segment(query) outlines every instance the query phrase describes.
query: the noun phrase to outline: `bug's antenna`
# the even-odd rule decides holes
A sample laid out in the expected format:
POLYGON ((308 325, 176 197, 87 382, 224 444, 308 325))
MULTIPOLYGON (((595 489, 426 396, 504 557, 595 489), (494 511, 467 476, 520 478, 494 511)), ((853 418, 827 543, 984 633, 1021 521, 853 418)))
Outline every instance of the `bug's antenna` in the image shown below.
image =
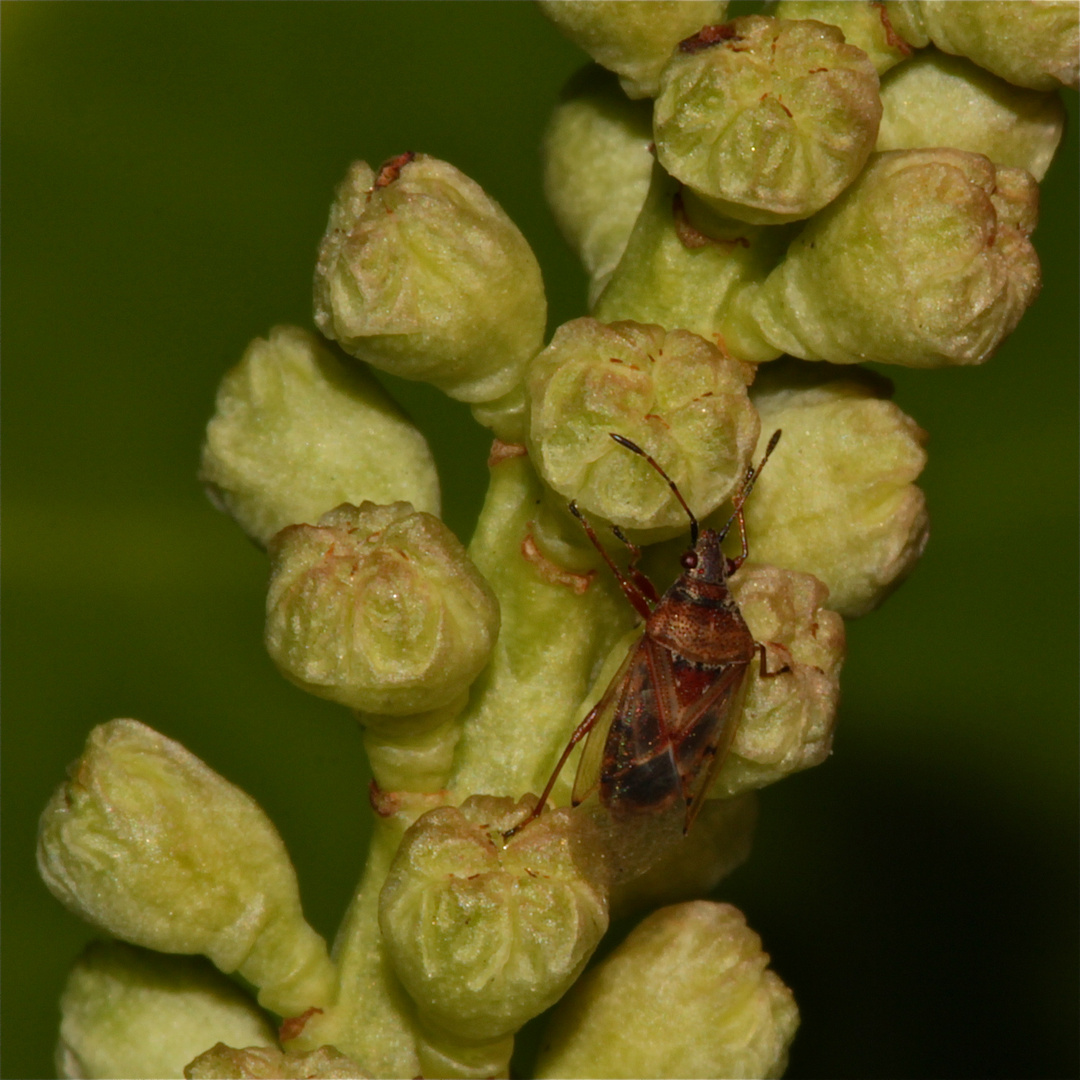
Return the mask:
POLYGON ((742 518, 742 508, 751 492, 766 463, 779 441, 782 433, 782 429, 777 429, 770 438, 761 461, 756 468, 752 466, 748 468, 745 480, 740 490, 732 499, 734 511, 731 517, 720 532, 718 537, 721 541, 725 538, 732 524, 737 518, 740 522, 740 530, 744 532, 744 526, 742 518))
POLYGON ((653 457, 629 439, 619 434, 611 432, 610 437, 621 445, 642 457, 653 467, 666 482, 689 517, 691 525, 691 546, 696 546, 698 538, 699 528, 697 520, 675 483, 653 457))

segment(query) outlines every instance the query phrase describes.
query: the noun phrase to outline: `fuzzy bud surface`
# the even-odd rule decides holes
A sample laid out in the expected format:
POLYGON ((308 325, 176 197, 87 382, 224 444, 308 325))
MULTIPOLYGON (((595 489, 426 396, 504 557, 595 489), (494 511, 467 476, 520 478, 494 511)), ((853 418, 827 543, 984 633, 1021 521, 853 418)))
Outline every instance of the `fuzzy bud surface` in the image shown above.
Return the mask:
POLYGON ((180 1077, 185 1064, 215 1040, 227 1040, 248 1046, 272 1047, 276 1036, 268 1018, 248 995, 201 957, 168 956, 145 951, 117 941, 98 941, 88 946, 71 971, 60 1000, 61 1022, 56 1058, 57 1074, 64 1078, 180 1077))
POLYGON ((519 380, 524 364, 542 345, 547 307, 539 267, 528 243, 503 210, 480 186, 449 164, 423 154, 405 154, 384 164, 377 174, 364 162, 354 164, 338 190, 318 256, 314 287, 316 324, 324 335, 338 341, 346 351, 377 367, 405 378, 430 382, 451 396, 470 403, 492 401, 508 393, 519 380))
POLYGON ((753 314, 764 337, 779 350, 801 358, 846 363, 880 361, 915 367, 978 364, 990 357, 1037 295, 1041 282, 1038 258, 1029 238, 1037 219, 1038 192, 1034 180, 1022 170, 999 168, 983 156, 950 149, 902 150, 876 155, 852 187, 808 223, 754 298, 753 314))
POLYGON ((888 382, 858 369, 825 368, 793 362, 764 370, 753 394, 765 430, 783 429, 784 435, 745 509, 747 531, 754 559, 814 575, 828 587, 827 607, 849 618, 863 615, 877 607, 914 567, 928 540, 929 523, 924 494, 915 484, 926 462, 926 433, 888 398, 888 382))
POLYGON ((723 21, 728 0, 539 0, 540 8, 562 33, 606 68, 618 74, 622 89, 629 98, 655 97, 658 92, 660 74, 672 51, 682 39, 696 33, 703 25, 723 21))
POLYGON ((576 979, 607 927, 607 897, 596 853, 575 817, 565 810, 546 813, 504 845, 501 834, 521 819, 511 800, 472 795, 460 808, 445 807, 427 813, 407 832, 392 865, 380 898, 380 925, 396 971, 429 1026, 464 1040, 496 1040, 516 1030, 523 1022, 552 1005, 576 979))
POLYGON ((323 516, 318 525, 290 525, 271 542, 271 580, 267 600, 266 645, 272 659, 285 676, 307 691, 363 712, 400 716, 436 710, 453 702, 465 691, 486 663, 499 629, 499 609, 493 593, 451 530, 431 515, 414 511, 408 502, 384 506, 364 502, 359 508, 345 504, 323 516))
POLYGON ((41 815, 37 865, 46 884, 60 901, 91 924, 124 940, 163 952, 203 953, 226 973, 237 971, 261 988, 260 1004, 288 1016, 331 999, 335 975, 324 942, 303 919, 295 873, 278 833, 256 803, 180 745, 135 720, 121 719, 97 726, 91 733, 84 752, 41 815))
POLYGON ((758 419, 746 391, 751 371, 693 333, 631 322, 603 323, 585 317, 565 324, 530 366, 527 383, 531 402, 529 456, 545 481, 562 496, 622 527, 640 530, 685 529, 687 516, 664 482, 646 460, 614 442, 611 432, 626 437, 650 454, 666 469, 695 513, 702 517, 723 502, 741 482, 759 431, 758 419))
POLYGON ((588 1077, 630 1078, 651 1077, 781 1077, 786 1065, 789 1046, 798 1025, 798 1011, 790 991, 770 968, 758 935, 748 928, 740 911, 726 904, 698 901, 662 908, 644 919, 615 950, 576 984, 553 1015, 535 1075, 541 1078, 588 1077), (631 1021, 641 1014, 643 992, 649 996, 648 1023, 631 1021))
POLYGON ((1070 0, 899 0, 888 0, 884 7, 896 30, 913 45, 921 48, 931 41, 942 51, 964 56, 1015 85, 1040 90, 1053 90, 1065 86, 1077 89, 1080 81, 1080 6, 1070 0))
POLYGON ((781 20, 752 14, 706 30, 682 43, 664 70, 653 117, 657 157, 666 170, 727 215, 749 223, 770 224, 806 218, 827 204, 855 179, 874 147, 881 113, 877 72, 865 52, 846 43, 840 29, 810 20, 781 20))
POLYGON ((731 590, 754 638, 767 646, 768 670, 777 674, 762 678, 757 662, 751 670, 742 712, 728 756, 711 789, 712 796, 726 798, 746 790, 766 786, 790 774, 820 764, 830 755, 839 699, 839 677, 845 653, 845 631, 842 617, 824 608, 828 590, 813 576, 775 567, 746 563, 731 580, 731 590))
POLYGON ((184 1070, 185 1080, 362 1080, 365 1075, 356 1063, 329 1045, 309 1051, 292 1052, 279 1050, 275 1047, 248 1047, 238 1049, 219 1043, 192 1061, 184 1070))
POLYGON ((246 533, 263 546, 283 527, 300 522, 316 523, 321 515, 342 503, 410 501, 416 508, 438 515, 440 507, 438 474, 426 440, 367 371, 359 366, 347 367, 311 333, 296 327, 283 326, 272 329, 269 339, 253 340, 240 363, 225 376, 218 391, 215 416, 209 421, 199 474, 215 503, 237 520, 246 533))
POLYGON ((1065 126, 1066 111, 1059 95, 1017 87, 964 59, 929 49, 901 66, 883 80, 881 91, 883 110, 876 151, 884 151, 942 146, 985 155, 997 165, 1025 169, 1041 182, 1059 145, 1065 126))

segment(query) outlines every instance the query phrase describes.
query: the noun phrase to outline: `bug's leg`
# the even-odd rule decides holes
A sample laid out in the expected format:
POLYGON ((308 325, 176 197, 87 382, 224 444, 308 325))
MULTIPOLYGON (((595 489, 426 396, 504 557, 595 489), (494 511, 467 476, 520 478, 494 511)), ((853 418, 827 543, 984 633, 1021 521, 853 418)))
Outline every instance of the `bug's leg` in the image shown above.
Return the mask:
POLYGON ((503 834, 503 839, 508 840, 542 813, 553 788, 572 750, 592 729, 603 708, 607 706, 610 698, 610 692, 604 694, 600 701, 594 706, 573 732, 542 792, 536 806, 525 819, 503 834))
POLYGON ((784 663, 783 666, 774 671, 767 670, 767 657, 766 644, 761 642, 755 642, 755 648, 759 655, 759 669, 758 673, 760 677, 767 678, 774 677, 792 670, 790 664, 784 663))
POLYGON ((649 619, 651 612, 649 599, 656 600, 656 591, 649 582, 648 591, 642 590, 639 579, 645 579, 636 569, 631 571, 634 581, 628 580, 601 543, 590 523, 578 509, 575 501, 569 503, 570 512, 580 521, 587 535, 615 576, 624 594, 643 620, 649 619))
POLYGON ((630 553, 630 560, 627 571, 636 586, 652 604, 659 602, 659 594, 651 581, 637 566, 641 556, 641 549, 626 537, 620 528, 616 525, 612 525, 612 530, 615 536, 626 545, 630 553))

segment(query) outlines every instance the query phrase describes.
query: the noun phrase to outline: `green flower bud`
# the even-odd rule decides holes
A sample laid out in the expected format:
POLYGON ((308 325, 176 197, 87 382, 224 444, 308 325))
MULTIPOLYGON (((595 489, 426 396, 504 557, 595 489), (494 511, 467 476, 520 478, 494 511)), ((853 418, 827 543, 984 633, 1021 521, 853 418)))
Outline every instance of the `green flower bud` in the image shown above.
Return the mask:
POLYGON ((881 112, 877 73, 865 52, 845 43, 840 29, 812 21, 786 21, 753 14, 719 27, 711 27, 682 43, 664 70, 653 117, 657 156, 663 167, 725 214, 750 223, 769 224, 806 218, 830 202, 855 179, 873 148, 881 112))
POLYGON ((501 833, 521 821, 521 808, 505 799, 473 795, 458 808, 444 807, 427 813, 406 833, 381 893, 379 921, 397 975, 415 1001, 426 1027, 461 1042, 502 1040, 531 1018, 552 1005, 577 977, 608 926, 606 888, 600 875, 602 861, 579 817, 563 809, 546 813, 504 845, 501 833))
POLYGON ((545 195, 561 233, 590 276, 590 303, 595 300, 620 259, 648 191, 653 164, 651 103, 629 101, 619 90, 613 77, 602 68, 590 67, 578 72, 567 85, 546 129, 542 146, 545 195))
POLYGON ((621 87, 630 98, 655 97, 658 91, 660 72, 678 43, 708 24, 722 22, 727 8, 727 0, 539 0, 540 8, 562 33, 600 64, 619 75, 621 87))
POLYGON ((59 1077, 86 1078, 145 1077, 149 1078, 182 1077, 185 1064, 214 1040, 229 1040, 244 1045, 273 1047, 276 1035, 267 1017, 247 994, 201 957, 167 956, 138 949, 117 941, 91 943, 73 967, 60 1000, 61 1024, 55 1064, 59 1077))
POLYGON ((356 1063, 329 1045, 308 1052, 286 1052, 273 1047, 250 1047, 236 1049, 223 1043, 219 1043, 195 1059, 184 1069, 183 1076, 188 1080, 357 1080, 365 1075, 356 1063))
POLYGON ((722 354, 715 346, 690 332, 628 322, 606 325, 587 317, 562 325, 547 348, 532 361, 526 381, 530 400, 530 458, 545 481, 560 495, 622 527, 650 531, 684 531, 688 520, 669 487, 646 460, 615 443, 609 433, 624 435, 654 457, 665 468, 697 515, 704 516, 723 502, 741 483, 758 435, 759 423, 746 391, 750 369, 722 354))
POLYGON ((861 0, 781 0, 771 12, 777 19, 812 20, 838 27, 842 32, 847 43, 857 47, 867 53, 879 76, 911 55, 911 48, 893 29, 883 4, 861 0))
POLYGON ((665 905, 696 899, 713 891, 721 880, 749 858, 757 813, 757 795, 748 791, 734 798, 710 799, 703 805, 688 835, 679 839, 662 858, 642 875, 614 885, 611 896, 612 919, 618 919, 665 905))
POLYGON ((698 901, 664 908, 643 919, 622 944, 578 982, 554 1012, 534 1074, 539 1078, 582 1077, 636 1078, 645 1077, 780 1077, 786 1067, 788 1048, 798 1025, 798 1012, 791 992, 770 969, 758 935, 748 928, 740 911, 726 904, 698 901), (647 1022, 635 1022, 647 998, 647 1022))
POLYGON ((430 382, 455 398, 469 402, 487 402, 503 396, 519 381, 524 364, 542 345, 546 319, 546 302, 539 267, 528 243, 500 206, 475 183, 449 164, 425 155, 403 155, 385 164, 377 175, 363 161, 353 165, 338 191, 320 249, 315 276, 315 320, 320 330, 350 353, 380 368, 405 378, 430 382))
POLYGON ((997 168, 984 156, 947 149, 894 151, 874 157, 854 186, 808 223, 753 299, 753 313, 763 337, 779 350, 803 358, 845 363, 880 361, 918 367, 981 363, 991 356, 1036 296, 1040 285, 1039 260, 1028 238, 1037 221, 1037 185, 1021 170, 997 168))
POLYGON ((820 764, 830 755, 839 697, 839 676, 845 652, 845 632, 842 617, 823 607, 829 590, 813 576, 771 566, 747 564, 731 579, 731 589, 753 637, 767 646, 769 676, 761 678, 757 661, 752 667, 741 714, 729 754, 710 791, 711 797, 724 798, 773 783, 792 773, 820 764))
POLYGON ((969 61, 930 49, 894 71, 882 84, 883 113, 876 150, 883 151, 941 146, 983 154, 999 165, 1025 169, 1041 181, 1061 141, 1066 113, 1059 96, 1013 86, 969 61))
POLYGON ((399 716, 436 711, 460 698, 486 663, 499 629, 498 602, 456 538, 439 520, 404 503, 381 506, 366 502, 358 508, 344 504, 322 517, 317 526, 295 525, 280 532, 270 544, 271 568, 265 640, 271 658, 286 677, 305 690, 363 712, 399 716))
POLYGON ((428 513, 439 514, 439 481, 427 441, 364 369, 345 366, 307 330, 284 326, 273 329, 268 340, 254 339, 240 363, 223 378, 203 450, 200 476, 215 503, 228 513, 263 547, 277 531, 290 524, 317 521, 322 514, 344 502, 407 500, 428 513))
POLYGON ((180 745, 135 720, 114 720, 93 729, 82 757, 69 768, 69 780, 58 788, 40 819, 37 866, 47 886, 63 904, 95 926, 125 940, 164 952, 203 953, 226 973, 236 971, 260 989, 259 1003, 284 1016, 332 1001, 336 978, 323 940, 303 919, 295 874, 279 835, 256 803, 180 745))
POLYGON ((924 0, 889 1, 884 5, 896 31, 912 44, 920 48, 932 41, 941 51, 961 55, 1014 84, 1038 90, 1053 90, 1065 85, 1077 89, 1080 82, 1080 9, 1074 0, 1044 0, 1034 3, 1022 0, 928 2, 924 0))
POLYGON ((656 164, 647 198, 638 216, 623 255, 593 310, 594 317, 608 323, 629 319, 690 331, 718 344, 721 350, 739 359, 756 362, 774 359, 781 354, 762 339, 754 321, 747 317, 748 299, 781 259, 791 238, 791 228, 754 225, 719 216, 656 164))
POLYGON ((829 588, 827 607, 849 618, 872 611, 912 571, 927 542, 929 528, 924 493, 914 484, 925 464, 925 432, 885 396, 892 392, 889 383, 860 369, 826 369, 792 363, 765 369, 753 392, 765 432, 782 427, 784 434, 744 510, 750 546, 754 559, 815 575, 829 588))

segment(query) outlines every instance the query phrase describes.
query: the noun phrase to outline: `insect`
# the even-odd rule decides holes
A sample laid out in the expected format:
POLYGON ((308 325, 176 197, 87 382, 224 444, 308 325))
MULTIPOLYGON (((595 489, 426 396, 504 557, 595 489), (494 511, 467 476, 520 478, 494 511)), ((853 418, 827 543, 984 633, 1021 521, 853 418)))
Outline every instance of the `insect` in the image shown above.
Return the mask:
POLYGON ((622 573, 574 502, 569 506, 617 579, 624 594, 646 623, 643 635, 630 652, 605 692, 572 734, 533 812, 511 832, 516 832, 540 814, 573 748, 588 735, 575 780, 572 801, 576 807, 598 787, 600 800, 616 820, 639 814, 658 814, 681 802, 685 809, 683 832, 688 832, 729 749, 738 724, 748 671, 756 653, 760 658, 759 675, 770 678, 790 669, 767 670, 766 645, 755 641, 729 589, 728 579, 749 557, 743 506, 782 433, 775 431, 758 466, 749 468, 740 490, 733 499, 734 512, 721 531, 701 528, 675 483, 650 455, 624 436, 610 433, 615 442, 646 459, 666 482, 691 520, 691 545, 680 558, 682 573, 662 597, 637 565, 641 552, 615 525, 612 531, 631 551, 627 573, 622 573), (738 522, 742 552, 732 559, 720 547, 734 522, 738 522))

